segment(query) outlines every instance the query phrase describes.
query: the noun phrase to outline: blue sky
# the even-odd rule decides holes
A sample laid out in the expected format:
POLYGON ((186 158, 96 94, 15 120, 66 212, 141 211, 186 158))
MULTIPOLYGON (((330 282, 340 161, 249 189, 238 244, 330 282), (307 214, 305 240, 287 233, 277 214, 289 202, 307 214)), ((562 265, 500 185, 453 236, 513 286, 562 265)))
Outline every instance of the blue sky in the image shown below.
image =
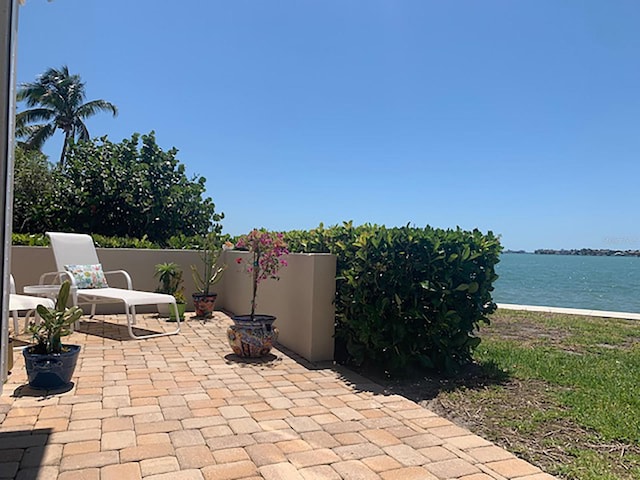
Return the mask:
MULTIPOLYGON (((193 1, 121 0, 28 0, 19 17, 18 82, 30 82, 46 69, 66 64, 86 82, 87 100, 102 98, 118 105, 118 118, 102 113, 86 122, 92 136, 108 135, 113 142, 155 129, 158 144, 165 149, 175 146, 189 173, 207 177, 207 192, 226 217, 223 223, 227 233, 240 234, 257 225, 277 230, 306 229, 350 220, 354 222, 490 230, 501 235, 504 247, 513 249, 558 248, 640 249, 640 216, 637 199, 640 159, 640 1, 571 0, 486 1, 368 0, 193 1)), ((48 142, 44 151, 57 160, 62 136, 48 142)))

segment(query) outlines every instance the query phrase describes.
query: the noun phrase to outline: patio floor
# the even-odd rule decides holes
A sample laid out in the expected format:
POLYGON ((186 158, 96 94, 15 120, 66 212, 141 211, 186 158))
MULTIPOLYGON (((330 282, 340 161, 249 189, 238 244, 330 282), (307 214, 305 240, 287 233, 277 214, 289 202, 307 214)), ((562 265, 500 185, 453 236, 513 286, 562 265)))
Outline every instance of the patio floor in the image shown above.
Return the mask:
MULTIPOLYGON (((380 386, 345 369, 311 364, 286 351, 276 350, 263 361, 245 362, 230 354, 225 332, 231 321, 219 311, 214 319, 206 322, 192 320, 184 324, 180 335, 137 341, 129 340, 124 316, 99 316, 98 320, 86 321, 66 342, 83 345, 71 390, 47 395, 27 387, 22 355, 16 351, 16 363, 0 398, 0 478, 76 480, 156 480, 249 479, 284 480, 337 479, 433 480, 438 479, 481 480, 505 479, 546 480, 555 478, 500 448, 403 397, 385 393, 380 386)), ((175 325, 149 316, 139 315, 139 327, 155 331, 175 329, 175 325)))

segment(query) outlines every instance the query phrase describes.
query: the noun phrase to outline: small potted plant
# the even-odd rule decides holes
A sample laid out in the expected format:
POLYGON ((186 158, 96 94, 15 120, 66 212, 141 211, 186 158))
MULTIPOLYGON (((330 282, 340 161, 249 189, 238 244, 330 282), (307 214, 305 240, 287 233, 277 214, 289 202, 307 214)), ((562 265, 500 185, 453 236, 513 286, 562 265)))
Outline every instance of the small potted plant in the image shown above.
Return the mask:
POLYGON ((227 265, 218 265, 218 261, 222 250, 218 246, 218 235, 214 232, 210 232, 206 237, 201 251, 202 267, 202 272, 195 265, 191 265, 192 276, 197 292, 192 294, 196 317, 206 319, 212 317, 215 305, 217 294, 212 291, 212 287, 221 280, 227 265))
POLYGON ((53 389, 65 386, 69 384, 75 368, 80 349, 79 345, 63 345, 60 338, 69 335, 71 331, 71 325, 80 319, 83 313, 78 306, 66 307, 71 285, 69 281, 65 281, 61 286, 58 295, 55 308, 48 308, 42 305, 37 305, 37 311, 41 319, 40 323, 32 322, 29 327, 36 344, 23 350, 29 385, 34 388, 43 389, 53 389))
MULTIPOLYGON (((154 276, 161 282, 155 292, 162 293, 174 296, 180 317, 180 321, 184 319, 184 314, 186 306, 186 300, 184 296, 183 277, 183 272, 181 267, 177 264, 173 262, 155 264, 155 271, 154 276)), ((167 308, 164 314, 169 316, 171 321, 176 321, 176 317, 173 309, 167 308)))
MULTIPOLYGON (((256 313, 258 288, 260 283, 268 278, 277 279, 280 268, 287 265, 286 260, 281 257, 289 253, 287 245, 282 234, 255 229, 248 234, 241 237, 236 243, 237 249, 246 249, 251 253, 250 260, 246 266, 246 271, 250 276, 252 284, 251 310, 249 314, 231 316, 234 323, 227 331, 229 343, 235 354, 242 357, 257 357, 265 355, 270 351, 278 336, 278 329, 272 326, 276 316, 256 313)), ((238 257, 237 262, 242 264, 242 259, 238 257)))

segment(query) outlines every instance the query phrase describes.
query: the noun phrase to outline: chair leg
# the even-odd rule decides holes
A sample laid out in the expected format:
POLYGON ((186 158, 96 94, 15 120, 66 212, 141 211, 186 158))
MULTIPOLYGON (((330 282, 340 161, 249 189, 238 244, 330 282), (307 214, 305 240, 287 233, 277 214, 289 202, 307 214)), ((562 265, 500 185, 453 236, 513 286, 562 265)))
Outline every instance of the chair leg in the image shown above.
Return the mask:
MULTIPOLYGON (((14 335, 16 335, 16 337, 19 333, 19 323, 17 311, 13 310, 11 313, 13 319, 14 327, 14 335)), ((26 326, 25 329, 26 331, 26 326)))
POLYGON ((135 323, 135 305, 129 305, 125 303, 125 308, 128 328, 129 334, 132 338, 137 340, 157 337, 173 335, 180 333, 180 322, 179 313, 177 308, 177 304, 175 303, 170 304, 170 308, 173 307, 177 320, 177 328, 175 331, 159 333, 155 333, 147 335, 143 335, 139 336, 134 334, 133 330, 133 326, 135 323))

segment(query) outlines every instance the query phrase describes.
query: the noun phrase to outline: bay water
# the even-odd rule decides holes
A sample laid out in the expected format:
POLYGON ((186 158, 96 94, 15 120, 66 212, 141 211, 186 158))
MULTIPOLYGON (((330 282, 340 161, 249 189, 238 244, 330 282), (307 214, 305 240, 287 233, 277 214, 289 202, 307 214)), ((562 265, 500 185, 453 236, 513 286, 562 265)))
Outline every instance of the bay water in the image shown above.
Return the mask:
POLYGON ((601 310, 640 313, 640 257, 556 255, 503 253, 496 268, 499 278, 494 284, 495 289, 492 296, 495 302, 502 303, 601 310))

